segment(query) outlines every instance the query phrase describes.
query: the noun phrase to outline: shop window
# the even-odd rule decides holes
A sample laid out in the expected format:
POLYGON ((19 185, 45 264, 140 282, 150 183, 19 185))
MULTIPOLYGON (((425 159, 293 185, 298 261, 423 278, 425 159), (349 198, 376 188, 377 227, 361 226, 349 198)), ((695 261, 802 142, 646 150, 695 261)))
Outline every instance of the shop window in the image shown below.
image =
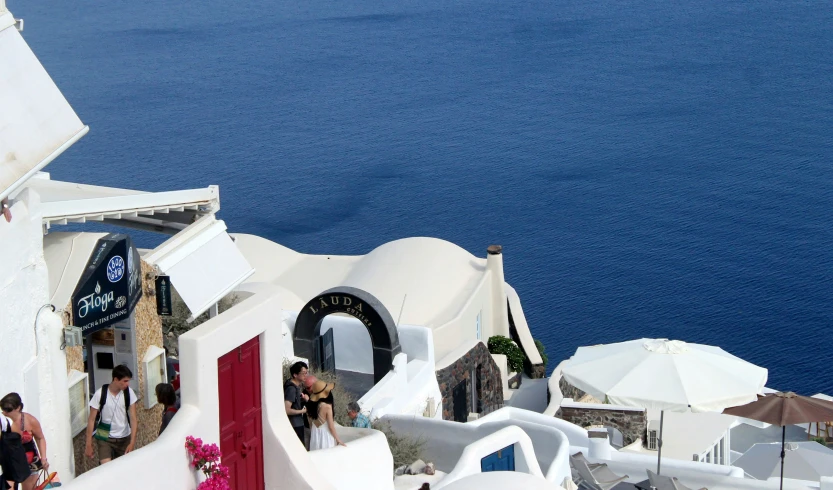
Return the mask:
POLYGON ((75 370, 71 370, 68 377, 68 386, 70 406, 70 418, 72 437, 76 436, 86 430, 89 413, 88 403, 90 398, 88 380, 88 374, 75 370))
POLYGON ((149 409, 157 404, 155 388, 159 383, 167 382, 165 351, 159 347, 151 345, 148 349, 143 359, 142 365, 145 374, 144 401, 145 408, 149 409))

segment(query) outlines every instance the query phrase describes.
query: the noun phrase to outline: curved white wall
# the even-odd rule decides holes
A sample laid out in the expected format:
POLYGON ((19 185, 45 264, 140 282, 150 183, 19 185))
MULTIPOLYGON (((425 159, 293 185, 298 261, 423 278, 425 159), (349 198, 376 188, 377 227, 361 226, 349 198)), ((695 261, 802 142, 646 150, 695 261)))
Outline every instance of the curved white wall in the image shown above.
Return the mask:
POLYGON ((530 437, 522 430, 516 426, 509 426, 496 431, 471 443, 464 448, 453 470, 435 486, 437 490, 441 489, 457 481, 481 472, 481 462, 483 458, 510 445, 514 445, 515 471, 526 473, 544 479, 543 475, 535 454, 530 437))
POLYGON ((382 420, 390 422, 393 430, 425 438, 424 456, 436 464, 437 469, 449 472, 453 471, 467 446, 485 437, 508 427, 516 427, 525 432, 532 442, 534 457, 548 481, 560 484, 570 474, 569 457, 571 448, 569 439, 563 432, 552 426, 538 424, 512 415, 527 411, 510 408, 503 408, 478 420, 464 424, 456 422, 398 415, 385 416, 382 420), (493 417, 503 411, 503 416, 493 417))
POLYGON ((333 487, 339 490, 390 490, 394 489, 393 478, 393 458, 385 437, 381 432, 373 430, 337 427, 338 435, 346 445, 324 450, 310 451, 310 458, 321 475, 331 483, 333 487))

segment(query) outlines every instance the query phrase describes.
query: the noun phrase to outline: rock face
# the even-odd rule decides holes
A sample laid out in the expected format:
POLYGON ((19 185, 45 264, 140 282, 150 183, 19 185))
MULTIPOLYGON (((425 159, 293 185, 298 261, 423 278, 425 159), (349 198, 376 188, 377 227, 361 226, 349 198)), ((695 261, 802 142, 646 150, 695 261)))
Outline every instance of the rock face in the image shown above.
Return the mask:
POLYGON ((465 412, 465 418, 471 411, 484 415, 503 407, 504 403, 500 370, 488 350, 485 344, 478 341, 477 345, 452 364, 436 372, 437 379, 442 397, 443 420, 454 420, 454 389, 465 381, 465 411, 458 408, 458 412, 465 412), (473 389, 476 406, 472 407, 472 395, 473 389))
MULTIPOLYGON (((647 441, 647 410, 637 408, 626 410, 619 410, 587 408, 574 408, 561 406, 558 411, 556 416, 584 428, 595 426, 614 427, 623 434, 623 444, 628 445, 639 439, 647 441)), ((602 402, 570 384, 562 377, 559 381, 559 386, 564 398, 571 398, 577 402, 598 404, 602 402)))
POLYGON ((561 407, 556 415, 563 419, 584 428, 595 426, 614 427, 623 434, 623 444, 628 445, 639 439, 646 440, 647 420, 646 410, 641 409, 623 410, 594 409, 561 407))
POLYGON ((546 377, 546 369, 544 364, 535 364, 530 366, 528 374, 531 379, 541 379, 546 377))

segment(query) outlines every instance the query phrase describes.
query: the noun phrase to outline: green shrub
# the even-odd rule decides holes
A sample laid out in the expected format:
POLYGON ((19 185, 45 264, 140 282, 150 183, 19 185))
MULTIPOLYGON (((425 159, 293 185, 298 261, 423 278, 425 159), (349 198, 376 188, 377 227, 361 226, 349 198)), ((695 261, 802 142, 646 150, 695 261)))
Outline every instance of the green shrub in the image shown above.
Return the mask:
POLYGON ((545 368, 548 362, 548 358, 545 353, 545 347, 541 341, 537 339, 534 339, 534 342, 537 349, 541 357, 544 366, 545 368))
POLYGON ((523 371, 524 361, 526 357, 523 352, 517 344, 509 338, 500 335, 496 335, 489 338, 487 344, 489 352, 493 354, 502 354, 507 356, 507 361, 509 372, 519 372, 523 371))
POLYGON ((813 437, 812 440, 824 446, 827 446, 827 442, 825 438, 823 437, 813 437))
POLYGON ((422 454, 426 441, 421 437, 416 437, 406 433, 398 433, 393 430, 388 422, 378 419, 372 423, 372 428, 381 431, 386 437, 391 452, 393 457, 393 467, 395 469, 403 465, 409 465, 419 459, 423 459, 422 454))

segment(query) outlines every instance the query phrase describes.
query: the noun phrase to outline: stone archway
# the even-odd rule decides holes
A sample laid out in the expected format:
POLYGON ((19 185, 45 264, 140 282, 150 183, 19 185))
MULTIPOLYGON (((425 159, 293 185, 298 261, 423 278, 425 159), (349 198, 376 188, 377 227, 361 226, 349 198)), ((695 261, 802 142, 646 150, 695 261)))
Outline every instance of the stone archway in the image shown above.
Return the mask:
POLYGON ((378 383, 391 369, 393 358, 401 352, 401 348, 395 323, 389 312, 379 300, 369 293, 360 289, 349 287, 337 287, 321 293, 304 305, 296 320, 293 336, 294 352, 296 356, 303 357, 315 363, 313 355, 315 340, 319 335, 323 319, 332 313, 343 313, 353 316, 363 323, 370 335, 373 351, 374 383, 378 383))

